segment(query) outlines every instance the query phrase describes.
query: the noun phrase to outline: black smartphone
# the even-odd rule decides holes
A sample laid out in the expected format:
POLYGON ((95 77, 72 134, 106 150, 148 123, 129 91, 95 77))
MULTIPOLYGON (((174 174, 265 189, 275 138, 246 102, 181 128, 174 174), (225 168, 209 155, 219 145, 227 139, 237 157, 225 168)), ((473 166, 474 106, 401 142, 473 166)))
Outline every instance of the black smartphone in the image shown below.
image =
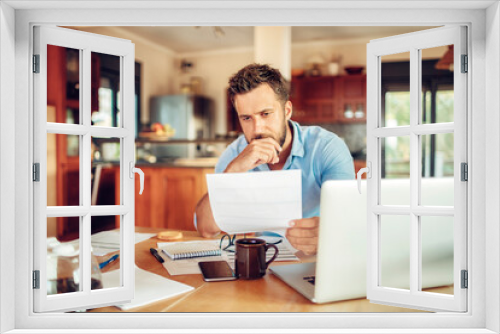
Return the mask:
POLYGON ((199 262, 198 264, 201 270, 203 277, 205 281, 217 281, 236 280, 237 278, 229 265, 226 261, 210 261, 208 262, 199 262))

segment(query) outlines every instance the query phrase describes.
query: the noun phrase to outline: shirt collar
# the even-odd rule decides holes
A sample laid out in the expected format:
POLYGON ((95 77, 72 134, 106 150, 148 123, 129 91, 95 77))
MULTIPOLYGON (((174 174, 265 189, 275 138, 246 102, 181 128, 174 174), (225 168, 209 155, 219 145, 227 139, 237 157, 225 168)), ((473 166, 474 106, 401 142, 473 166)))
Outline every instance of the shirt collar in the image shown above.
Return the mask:
POLYGON ((292 125, 293 137, 292 147, 291 154, 293 156, 303 157, 304 155, 304 148, 303 133, 298 123, 295 122, 290 120, 290 124, 292 125))

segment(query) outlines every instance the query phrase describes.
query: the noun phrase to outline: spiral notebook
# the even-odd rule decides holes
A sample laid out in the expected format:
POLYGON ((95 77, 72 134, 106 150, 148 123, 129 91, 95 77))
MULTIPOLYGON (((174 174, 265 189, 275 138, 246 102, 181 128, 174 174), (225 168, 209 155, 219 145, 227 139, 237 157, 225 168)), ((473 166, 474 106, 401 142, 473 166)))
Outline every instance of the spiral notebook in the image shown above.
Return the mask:
POLYGON ((221 256, 221 250, 219 246, 219 241, 209 240, 205 241, 198 241, 178 242, 158 243, 158 247, 162 250, 163 253, 173 260, 177 260, 193 258, 200 257, 217 256, 221 256))

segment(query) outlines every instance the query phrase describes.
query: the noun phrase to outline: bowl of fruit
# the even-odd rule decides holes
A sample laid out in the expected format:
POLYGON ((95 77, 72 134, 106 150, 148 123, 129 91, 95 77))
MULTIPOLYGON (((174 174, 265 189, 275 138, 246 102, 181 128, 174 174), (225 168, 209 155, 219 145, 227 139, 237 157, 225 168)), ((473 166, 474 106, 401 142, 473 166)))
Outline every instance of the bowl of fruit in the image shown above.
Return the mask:
POLYGON ((175 135, 175 129, 169 124, 168 123, 162 124, 158 122, 155 122, 150 126, 149 131, 143 131, 140 133, 140 137, 151 138, 149 139, 160 140, 167 140, 175 135))

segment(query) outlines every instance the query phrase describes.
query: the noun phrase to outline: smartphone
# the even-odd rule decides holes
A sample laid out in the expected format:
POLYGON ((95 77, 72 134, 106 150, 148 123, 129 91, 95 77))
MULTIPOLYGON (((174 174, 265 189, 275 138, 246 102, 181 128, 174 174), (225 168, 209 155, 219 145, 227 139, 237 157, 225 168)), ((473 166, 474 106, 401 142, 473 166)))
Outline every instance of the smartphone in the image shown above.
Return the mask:
POLYGON ((199 262, 198 264, 201 270, 203 277, 205 281, 217 281, 236 280, 237 278, 229 265, 226 261, 210 261, 208 262, 199 262))

